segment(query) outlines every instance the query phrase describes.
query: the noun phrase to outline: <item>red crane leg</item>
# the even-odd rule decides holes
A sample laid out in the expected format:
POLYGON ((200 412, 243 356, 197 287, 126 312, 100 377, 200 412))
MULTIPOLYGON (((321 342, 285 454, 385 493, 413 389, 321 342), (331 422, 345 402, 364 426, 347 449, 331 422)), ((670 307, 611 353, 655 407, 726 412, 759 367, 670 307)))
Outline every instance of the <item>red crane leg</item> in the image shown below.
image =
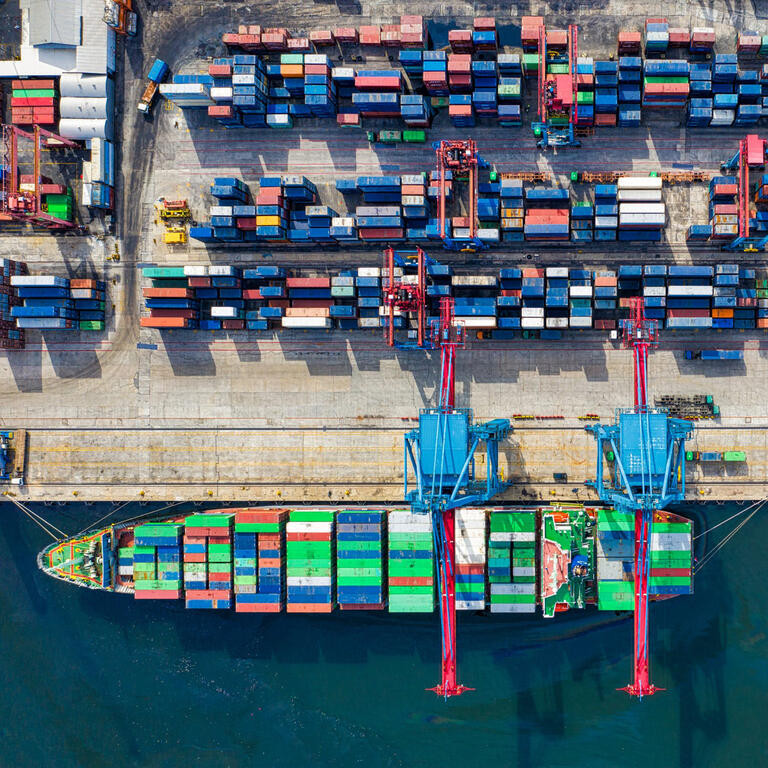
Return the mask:
POLYGON ((446 698, 458 695, 472 689, 458 683, 457 678, 456 645, 455 573, 455 510, 442 511, 443 553, 438 566, 439 572, 441 624, 443 629, 442 646, 442 676, 440 685, 429 689, 446 698))

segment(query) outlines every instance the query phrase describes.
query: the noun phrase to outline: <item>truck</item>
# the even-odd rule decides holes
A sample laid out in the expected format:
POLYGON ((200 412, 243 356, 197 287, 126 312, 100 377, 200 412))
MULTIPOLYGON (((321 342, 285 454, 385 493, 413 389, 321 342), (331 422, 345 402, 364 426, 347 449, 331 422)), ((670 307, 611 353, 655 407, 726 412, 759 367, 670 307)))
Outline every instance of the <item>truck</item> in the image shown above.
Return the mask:
POLYGON ((743 350, 707 349, 698 351, 690 350, 685 350, 685 360, 692 360, 697 359, 706 360, 743 360, 743 350))
POLYGON ((159 85, 165 78, 169 71, 168 65, 163 61, 156 58, 149 71, 147 84, 138 104, 138 110, 145 114, 149 114, 159 85))

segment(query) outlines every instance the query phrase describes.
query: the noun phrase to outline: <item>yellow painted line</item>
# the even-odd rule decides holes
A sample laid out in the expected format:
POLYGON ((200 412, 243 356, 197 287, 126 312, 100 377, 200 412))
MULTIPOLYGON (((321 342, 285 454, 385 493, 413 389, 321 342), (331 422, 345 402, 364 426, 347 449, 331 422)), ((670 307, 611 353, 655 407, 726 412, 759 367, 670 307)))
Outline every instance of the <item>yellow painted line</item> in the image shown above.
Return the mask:
MULTIPOLYGON (((109 452, 113 453, 124 451, 161 452, 165 451, 200 452, 211 452, 212 446, 123 446, 109 447, 105 446, 91 447, 60 447, 38 446, 28 450, 28 455, 33 454, 56 453, 109 452)), ((220 446, 216 449, 221 453, 232 451, 242 452, 247 451, 253 452, 276 451, 300 451, 313 452, 336 451, 348 451, 357 453, 364 451, 402 453, 402 446, 389 447, 385 446, 306 446, 282 446, 278 447, 260 446, 220 446)))

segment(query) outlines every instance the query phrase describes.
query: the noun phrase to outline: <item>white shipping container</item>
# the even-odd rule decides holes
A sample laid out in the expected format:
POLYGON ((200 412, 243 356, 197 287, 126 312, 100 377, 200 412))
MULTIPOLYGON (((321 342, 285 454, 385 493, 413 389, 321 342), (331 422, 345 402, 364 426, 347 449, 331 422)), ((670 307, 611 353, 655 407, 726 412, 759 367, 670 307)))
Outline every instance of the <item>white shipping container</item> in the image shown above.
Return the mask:
POLYGON ((209 272, 209 265, 185 265, 183 268, 185 276, 190 277, 204 277, 208 276, 209 272))
POLYGON ((452 285, 457 286, 484 287, 495 287, 497 284, 497 277, 490 275, 454 275, 451 279, 452 285))
POLYGON ((624 560, 620 558, 609 558, 597 557, 597 572, 599 580, 615 580, 620 581, 624 580, 625 573, 624 568, 624 560))
POLYGON ((237 276, 237 271, 235 267, 228 265, 210 265, 208 269, 208 274, 212 276, 228 276, 232 277, 237 276))
POLYGON ((493 532, 489 534, 489 541, 508 542, 514 541, 523 542, 535 542, 535 532, 509 531, 504 532, 493 532))
POLYGON ((525 306, 521 308, 521 317, 528 318, 543 318, 544 316, 545 308, 541 307, 525 307, 525 306))
POLYGON ((570 285, 569 288, 569 293, 571 297, 578 298, 591 298, 593 294, 593 286, 586 286, 570 285))
POLYGON ((569 271, 567 267, 546 267, 546 278, 565 278, 567 279, 569 275, 569 271))
POLYGON ((331 227, 355 227, 355 221, 354 217, 333 217, 331 220, 331 227))
POLYGON ((653 177, 649 176, 643 177, 628 176, 626 177, 620 177, 617 181, 617 186, 619 191, 626 189, 662 189, 662 178, 658 176, 653 177))
POLYGON ((713 109, 710 125, 717 126, 725 126, 732 125, 735 119, 736 110, 728 109, 713 109))
POLYGON ((362 317, 358 319, 358 328, 380 328, 380 322, 378 317, 362 317))
POLYGON ((82 205, 86 206, 90 206, 92 203, 92 194, 93 186, 90 180, 86 181, 86 175, 84 171, 83 175, 82 192, 82 205))
POLYGON ((233 206, 212 206, 209 210, 209 216, 222 216, 229 217, 233 216, 233 206))
POLYGON ((305 522, 286 522, 286 533, 326 533, 330 534, 332 531, 333 523, 329 521, 309 521, 305 522))
POLYGON ((457 610, 483 610, 485 607, 485 599, 479 599, 477 600, 455 600, 455 606, 457 610))
POLYGON ((536 586, 535 583, 509 584, 497 584, 499 583, 491 585, 495 594, 515 595, 534 595, 536 586))
POLYGON ((425 196, 421 195, 402 195, 402 202, 403 206, 420 206, 424 205, 426 200, 425 196))
POLYGON ((330 66, 330 62, 328 56, 325 54, 304 54, 304 64, 317 64, 326 65, 330 66))
POLYGON ((408 174, 401 176, 401 185, 407 185, 411 186, 416 185, 425 185, 426 181, 424 175, 420 174, 408 174))
POLYGON ((223 306, 214 306, 210 308, 211 317, 215 318, 232 319, 237 318, 239 310, 235 307, 223 306))
POLYGON ((469 316, 454 319, 454 326, 462 326, 467 329, 491 329, 496 328, 497 322, 495 317, 469 316))
POLYGON ((311 577, 303 576, 299 577, 291 576, 286 578, 286 582, 287 586, 302 586, 307 587, 311 586, 326 587, 331 586, 332 582, 330 576, 315 576, 311 577))
POLYGON ((713 294, 713 286, 679 285, 670 284, 667 288, 667 295, 670 297, 711 297, 713 294))
POLYGON ((15 275, 11 277, 11 285, 15 287, 27 287, 31 286, 38 287, 67 287, 69 282, 68 279, 55 276, 45 275, 15 275))
POLYGON ((478 238, 482 241, 487 242, 497 242, 500 240, 500 236, 499 229, 495 228, 488 228, 486 229, 479 229, 477 233, 478 238))
POLYGON ((691 538, 689 533, 651 533, 651 551, 657 550, 668 551, 686 551, 691 549, 691 538))
POLYGON ((465 240, 470 238, 470 229, 461 227, 461 228, 458 227, 453 229, 453 237, 456 239, 465 239, 465 240))
POLYGON ((219 102, 233 101, 233 88, 229 87, 212 87, 210 93, 212 100, 219 102))
POLYGON ((665 212, 665 207, 664 203, 620 203, 619 208, 619 215, 630 214, 638 214, 663 215, 665 212))
POLYGON ((536 575, 536 571, 535 567, 531 567, 513 566, 512 570, 512 574, 513 578, 524 577, 531 577, 536 575))
POLYGON ((380 277, 381 271, 380 267, 359 267, 357 270, 357 277, 380 277))
POLYGON ((665 223, 665 214, 621 214, 619 218, 619 227, 637 227, 662 228, 665 223))
POLYGON ((568 317, 546 317, 546 327, 552 329, 568 329, 568 317))
POLYGON ((418 285, 418 281, 419 279, 418 275, 404 275, 399 278, 399 282, 403 284, 412 285, 418 285))
POLYGON ((592 328, 592 317, 580 317, 572 316, 569 318, 570 328, 592 328))
MULTIPOLYGON (((378 310, 380 318, 381 317, 389 316, 389 308, 383 305, 379 305, 378 310)), ((405 313, 404 310, 394 309, 393 316, 396 317, 404 316, 405 313)))
POLYGON ((526 329, 539 329, 544 327, 544 318, 521 318, 521 328, 526 329))
MULTIPOLYGON (((312 329, 328 329, 332 327, 332 322, 330 318, 326 317, 282 317, 282 327, 287 328, 312 329)), ((378 318, 363 318, 374 321, 373 325, 367 327, 379 327, 378 318)), ((359 322, 361 326, 362 317, 359 322)))
POLYGON ((118 573, 123 576, 133 575, 133 566, 132 565, 128 566, 118 566, 118 573))
POLYGON ((332 79, 351 79, 355 77, 355 70, 350 67, 334 67, 332 70, 332 79))
POLYGON ((649 297, 662 297, 666 296, 666 288, 663 286, 647 286, 643 288, 643 295, 649 297))
POLYGON ((662 189, 625 189, 619 191, 617 197, 619 203, 630 202, 660 202, 662 199, 662 189))

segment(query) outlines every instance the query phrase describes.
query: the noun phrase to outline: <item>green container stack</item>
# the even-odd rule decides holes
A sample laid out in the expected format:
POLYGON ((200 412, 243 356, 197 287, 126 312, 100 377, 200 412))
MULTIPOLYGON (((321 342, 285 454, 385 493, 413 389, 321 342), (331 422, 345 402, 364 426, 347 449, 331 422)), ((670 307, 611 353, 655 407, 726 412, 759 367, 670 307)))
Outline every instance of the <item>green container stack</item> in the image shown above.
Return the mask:
POLYGON ((174 523, 154 523, 135 526, 134 530, 133 565, 134 584, 135 590, 134 595, 135 599, 178 599, 181 595, 182 582, 181 569, 181 543, 182 525, 174 523))
POLYGON ((483 610, 485 606, 486 524, 486 510, 481 508, 460 508, 455 511, 455 597, 457 610, 483 610))
POLYGON ((186 594, 186 607, 193 609, 230 609, 232 604, 232 578, 233 563, 232 540, 233 513, 213 512, 189 515, 185 520, 184 553, 184 575, 186 594))
POLYGON ((43 207, 48 214, 62 220, 72 221, 74 213, 74 203, 72 190, 68 187, 65 194, 47 194, 43 196, 43 207))
POLYGON ((432 526, 430 516, 416 514, 403 510, 390 512, 388 520, 388 532, 389 554, 388 558, 389 612, 402 613, 433 612, 435 607, 435 568, 432 526))
POLYGON ((286 526, 286 552, 287 612, 330 613, 334 606, 334 576, 335 566, 334 527, 335 513, 330 510, 294 510, 289 513, 289 520, 286 526))
POLYGON ((380 610, 384 608, 384 515, 383 511, 365 510, 345 510, 337 512, 336 525, 337 598, 340 609, 361 609, 380 610))
POLYGON ((492 613, 531 613, 536 611, 535 547, 536 543, 536 512, 517 510, 508 511, 492 510, 490 520, 489 564, 490 588, 490 607, 492 613), (505 576, 507 581, 501 581, 505 576))
POLYGON ((538 53, 523 53, 523 70, 526 77, 536 76, 538 74, 539 60, 538 53))
POLYGON ((693 522, 675 517, 665 521, 655 521, 651 524, 650 555, 649 594, 656 595, 677 595, 693 593, 692 569, 692 544, 693 522))
POLYGON ((118 560, 118 575, 124 581, 130 578, 133 578, 134 572, 134 546, 129 546, 125 547, 119 547, 117 552, 118 560))
POLYGON ((598 609, 603 610, 634 610, 634 513, 601 508, 598 513, 596 545, 598 590, 598 609))

